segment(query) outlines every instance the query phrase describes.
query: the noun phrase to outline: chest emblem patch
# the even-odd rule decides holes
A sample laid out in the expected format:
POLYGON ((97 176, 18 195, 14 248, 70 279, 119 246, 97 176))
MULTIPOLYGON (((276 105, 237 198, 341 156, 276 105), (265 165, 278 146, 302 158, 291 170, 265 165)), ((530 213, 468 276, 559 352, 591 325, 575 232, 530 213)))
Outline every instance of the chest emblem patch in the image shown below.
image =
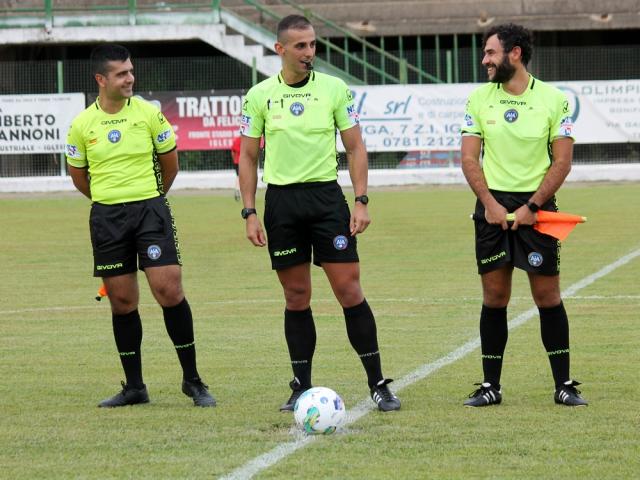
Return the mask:
POLYGON ((518 118, 518 111, 514 109, 508 109, 504 114, 504 118, 508 123, 512 123, 516 121, 518 118))
POLYGON ((291 113, 295 116, 299 116, 303 114, 304 110, 304 106, 303 104, 299 102, 294 102, 296 103, 291 104, 290 109, 291 113))
POLYGON ((121 132, 118 130, 114 129, 109 132, 107 136, 109 141, 112 143, 116 143, 120 141, 121 137, 121 132))

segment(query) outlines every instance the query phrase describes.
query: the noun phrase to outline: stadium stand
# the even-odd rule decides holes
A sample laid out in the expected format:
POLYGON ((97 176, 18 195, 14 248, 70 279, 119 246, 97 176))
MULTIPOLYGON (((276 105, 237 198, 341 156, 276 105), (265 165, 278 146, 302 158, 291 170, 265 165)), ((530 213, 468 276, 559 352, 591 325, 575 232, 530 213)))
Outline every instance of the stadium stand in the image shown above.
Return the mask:
MULTIPOLYGON (((128 46, 136 57, 137 91, 246 88, 278 69, 278 60, 269 49, 273 42, 272 29, 279 16, 301 11, 313 16, 318 33, 331 43, 318 45, 319 71, 327 61, 344 70, 341 74, 351 85, 401 83, 459 83, 484 81, 485 75, 478 58, 482 32, 491 25, 508 21, 522 23, 536 32, 536 51, 531 72, 548 81, 626 80, 640 78, 640 4, 635 0, 561 2, 550 0, 506 1, 446 0, 324 0, 229 0, 196 2, 187 0, 6 0, 0 4, 0 95, 66 92, 93 92, 94 86, 85 64, 90 44, 110 38, 128 46), (162 78, 146 74, 155 70, 158 57, 162 57, 162 78), (346 53, 367 63, 367 68, 348 58, 346 53), (405 61, 409 67, 403 76, 398 60, 405 61), (375 49, 383 50, 389 58, 381 58, 375 49), (365 54, 361 39, 370 42, 365 54)), ((0 155, 0 177, 45 176, 64 172, 56 154, 26 155, 0 155)), ((576 163, 640 163, 640 143, 619 143, 615 144, 576 145, 576 163)), ((224 151, 196 151, 183 154, 183 170, 227 170, 228 156, 224 151)), ((371 168, 396 168, 407 156, 407 152, 381 152, 371 154, 371 168)))

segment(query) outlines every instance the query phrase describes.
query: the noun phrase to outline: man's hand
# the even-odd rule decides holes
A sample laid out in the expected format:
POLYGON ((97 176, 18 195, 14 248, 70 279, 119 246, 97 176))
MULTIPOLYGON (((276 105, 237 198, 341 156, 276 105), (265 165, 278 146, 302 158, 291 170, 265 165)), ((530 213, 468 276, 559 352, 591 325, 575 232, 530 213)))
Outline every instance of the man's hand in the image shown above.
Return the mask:
POLYGON ((500 225, 503 230, 507 230, 509 228, 506 220, 507 210, 500 204, 496 200, 489 206, 485 206, 485 218, 487 223, 495 225, 500 225))
POLYGON ((360 233, 364 232, 371 222, 368 212, 368 207, 360 202, 355 202, 353 210, 351 215, 350 222, 350 233, 352 237, 360 233))
POLYGON ((246 235, 248 240, 255 246, 264 247, 266 244, 266 239, 261 223, 256 214, 251 214, 246 220, 246 235))
POLYGON ((537 219, 536 213, 532 212, 527 205, 523 205, 514 212, 515 216, 515 219, 511 227, 511 230, 517 230, 520 225, 532 225, 536 223, 537 219))

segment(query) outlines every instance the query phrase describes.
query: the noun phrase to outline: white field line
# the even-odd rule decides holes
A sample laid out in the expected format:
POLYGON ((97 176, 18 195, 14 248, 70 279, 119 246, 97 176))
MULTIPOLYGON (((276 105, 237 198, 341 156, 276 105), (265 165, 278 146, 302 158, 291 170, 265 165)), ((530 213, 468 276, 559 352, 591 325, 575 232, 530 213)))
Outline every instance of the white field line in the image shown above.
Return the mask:
MULTIPOLYGON (((428 305, 457 304, 463 302, 478 302, 482 299, 479 297, 451 297, 429 298, 384 298, 366 297, 371 304, 392 303, 412 303, 428 305)), ((44 307, 25 308, 9 310, 0 310, 0 315, 12 315, 26 313, 79 311, 86 310, 93 310, 99 306, 96 302, 85 305, 44 307)), ((247 299, 243 300, 224 300, 216 301, 198 302, 193 308, 204 305, 240 305, 253 304, 257 305, 264 304, 283 304, 284 299, 247 299)), ((640 295, 590 295, 584 296, 563 294, 564 299, 570 298, 576 300, 640 300, 640 295)), ((531 296, 511 296, 511 302, 531 301, 531 296)), ((336 303, 335 298, 317 299, 314 298, 313 303, 336 303)), ((155 307, 157 303, 140 303, 140 307, 155 307)), ((108 305, 108 300, 104 299, 103 302, 108 305)))
MULTIPOLYGON (((305 436, 297 432, 293 441, 281 443, 271 450, 252 459, 240 467, 221 478, 225 480, 241 480, 248 479, 270 467, 307 445, 317 440, 318 436, 305 436)), ((476 337, 431 363, 424 364, 394 383, 395 390, 399 391, 412 384, 423 379, 440 369, 466 356, 480 346, 480 338, 476 337)), ((578 281, 562 292, 563 297, 569 297, 637 257, 640 256, 640 249, 637 249, 594 273, 578 281)), ((349 410, 344 426, 354 423, 374 409, 374 403, 368 397, 349 410)), ((515 329, 526 322, 537 314, 539 310, 535 307, 527 310, 509 322, 509 330, 515 329)))

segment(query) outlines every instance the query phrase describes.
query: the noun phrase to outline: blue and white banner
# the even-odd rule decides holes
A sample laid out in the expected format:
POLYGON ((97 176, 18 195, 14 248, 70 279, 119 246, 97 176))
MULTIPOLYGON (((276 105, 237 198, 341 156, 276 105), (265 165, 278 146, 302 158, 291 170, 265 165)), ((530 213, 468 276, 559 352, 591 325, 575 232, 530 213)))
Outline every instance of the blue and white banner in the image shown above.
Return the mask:
POLYGON ((65 93, 61 94, 14 95, 0 95, 0 154, 60 153, 64 151, 67 133, 73 118, 85 108, 85 96, 81 93, 65 93))
MULTIPOLYGON (((367 148, 370 152, 393 151, 449 151, 458 149, 461 142, 460 129, 467 97, 478 84, 353 86, 355 105, 360 118, 360 124, 367 148)), ((640 142, 640 80, 622 80, 617 81, 549 82, 566 92, 573 111, 576 139, 576 143, 613 143, 640 142)))

